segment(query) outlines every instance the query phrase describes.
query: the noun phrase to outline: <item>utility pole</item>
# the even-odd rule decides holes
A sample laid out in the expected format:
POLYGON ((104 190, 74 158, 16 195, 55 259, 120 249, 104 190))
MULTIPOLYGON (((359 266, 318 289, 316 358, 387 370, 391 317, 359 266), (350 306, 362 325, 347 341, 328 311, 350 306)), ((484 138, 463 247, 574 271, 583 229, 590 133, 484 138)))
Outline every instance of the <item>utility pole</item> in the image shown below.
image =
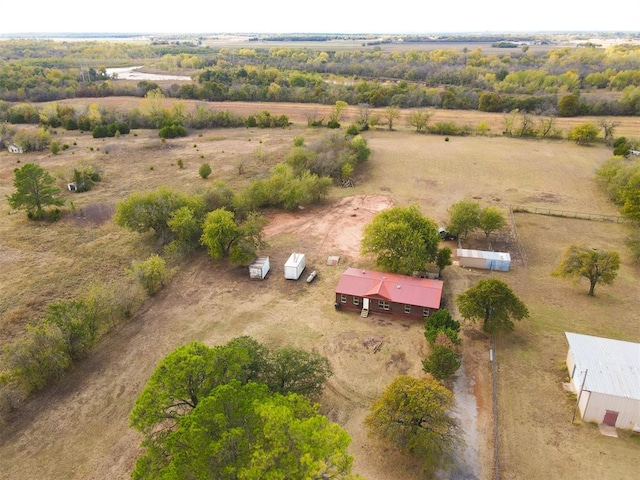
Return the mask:
POLYGON ((586 380, 588 371, 589 370, 585 368, 584 375, 580 389, 578 393, 577 399, 573 414, 572 423, 576 420, 575 419, 579 405, 579 404, 586 380))

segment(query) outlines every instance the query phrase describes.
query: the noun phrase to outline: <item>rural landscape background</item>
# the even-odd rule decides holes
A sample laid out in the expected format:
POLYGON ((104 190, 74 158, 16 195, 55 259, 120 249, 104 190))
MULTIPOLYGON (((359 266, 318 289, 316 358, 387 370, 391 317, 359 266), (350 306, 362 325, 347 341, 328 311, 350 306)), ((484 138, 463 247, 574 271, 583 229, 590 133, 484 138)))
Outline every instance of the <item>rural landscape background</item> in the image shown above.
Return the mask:
MULTIPOLYGON (((363 422, 371 404, 397 375, 424 376, 421 361, 429 353, 423 325, 376 315, 365 318, 334 310, 335 286, 345 267, 374 268, 374 259, 361 254, 362 231, 375 214, 391 206, 417 204, 424 215, 446 226, 449 206, 463 199, 499 207, 510 221, 492 245, 512 253, 512 271, 491 273, 452 265, 444 270, 444 306, 458 317, 454 297, 490 274, 504 280, 529 308, 531 317, 518 323, 513 333, 496 336, 497 417, 493 410, 491 339, 473 322, 462 325, 462 369, 448 385, 455 390, 468 448, 461 456, 456 478, 544 479, 549 478, 630 479, 636 477, 639 436, 622 432, 617 439, 601 436, 596 426, 572 421, 575 399, 561 387, 567 379, 565 331, 640 342, 638 265, 627 243, 638 227, 623 216, 596 179, 596 172, 613 154, 612 139, 604 139, 603 124, 637 148, 640 141, 640 51, 637 35, 606 34, 597 39, 589 35, 404 38, 369 36, 319 38, 231 36, 193 36, 36 39, 7 39, 0 42, 0 114, 5 122, 2 141, 9 140, 12 129, 46 133, 60 147, 15 154, 0 148, 0 347, 0 467, 6 478, 130 478, 142 436, 129 427, 129 411, 160 360, 178 346, 196 341, 215 346, 247 334, 272 347, 293 346, 326 355, 333 371, 320 401, 322 412, 349 432, 355 472, 367 479, 418 479, 420 463, 368 434, 363 422), (166 256, 173 277, 154 297, 142 297, 127 272, 133 262, 164 251, 151 235, 132 232, 117 225, 112 216, 118 203, 134 193, 165 187, 188 194, 200 193, 222 181, 236 192, 262 177, 289 155, 297 137, 310 144, 362 122, 363 114, 369 119, 368 129, 360 131, 372 154, 353 174, 351 186, 343 188, 336 177, 325 202, 289 211, 267 208, 266 245, 260 253, 271 257, 272 271, 265 281, 250 281, 246 269, 199 253, 184 257, 166 256), (81 298, 98 290, 101 296, 131 306, 129 314, 108 327, 86 356, 38 391, 27 394, 10 378, 6 353, 25 338, 53 302, 81 298), (29 162, 39 164, 54 176, 66 202, 58 222, 35 222, 3 200, 14 192, 14 170, 29 162), (622 266, 613 285, 598 287, 595 298, 587 297, 587 286, 552 277, 565 246, 576 242, 621 252, 622 266), (140 123, 127 134, 95 139, 91 131, 50 123, 63 110, 75 118, 136 119, 140 123), (221 112, 229 124, 268 112, 271 118, 287 117, 287 126, 195 125, 196 112, 221 112), (292 251, 306 252, 308 269, 319 272, 314 283, 285 281, 281 267, 292 251), (148 120, 152 115, 182 117, 188 136, 163 139, 148 120), (101 180, 87 193, 67 191, 74 169, 88 165, 101 172, 101 180), (599 134, 585 142, 568 139, 575 126, 592 124, 599 134), (138 67, 137 72, 158 77, 109 78, 109 68, 138 67), (338 102, 347 102, 337 129, 325 128, 338 102), (568 218, 578 213, 620 219, 614 222, 568 218), (425 131, 417 133, 415 112, 428 112, 425 131), (198 168, 207 161, 213 171, 203 179, 198 168), (327 265, 328 254, 341 256, 338 266, 327 265), (550 214, 519 213, 517 208, 550 214)), ((463 246, 485 248, 484 234, 465 239, 463 246)))

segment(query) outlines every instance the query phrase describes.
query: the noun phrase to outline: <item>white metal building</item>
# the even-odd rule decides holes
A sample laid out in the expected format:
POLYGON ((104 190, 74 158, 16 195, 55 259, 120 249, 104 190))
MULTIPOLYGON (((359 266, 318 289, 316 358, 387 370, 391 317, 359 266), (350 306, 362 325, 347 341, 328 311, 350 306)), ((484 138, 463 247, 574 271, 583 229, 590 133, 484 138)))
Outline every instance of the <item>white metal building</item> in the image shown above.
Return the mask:
POLYGON ((463 249, 457 249, 456 254, 457 255, 460 267, 505 271, 509 271, 510 269, 511 258, 509 252, 499 252, 463 249))
POLYGON ((613 426, 623 429, 640 430, 640 343, 636 343, 565 332, 569 347, 566 361, 572 385, 578 397, 578 406, 584 421, 613 426))

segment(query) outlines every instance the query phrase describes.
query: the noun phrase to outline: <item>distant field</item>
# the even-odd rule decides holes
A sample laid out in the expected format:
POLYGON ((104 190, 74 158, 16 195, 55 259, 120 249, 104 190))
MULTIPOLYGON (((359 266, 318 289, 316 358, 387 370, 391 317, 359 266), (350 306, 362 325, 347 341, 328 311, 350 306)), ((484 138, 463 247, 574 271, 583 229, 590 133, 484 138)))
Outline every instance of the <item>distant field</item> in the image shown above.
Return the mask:
MULTIPOLYGON (((329 204, 293 213, 267 212, 270 219, 267 254, 272 257, 273 275, 263 282, 248 282, 246 271, 202 257, 183 263, 171 284, 127 322, 108 335, 87 360, 75 367, 58 385, 22 405, 15 419, 3 427, 0 443, 0 464, 7 479, 127 479, 138 451, 139 436, 128 427, 127 413, 159 359, 178 345, 194 340, 219 345, 238 335, 251 335, 270 345, 290 344, 324 353, 335 370, 323 399, 325 413, 348 430, 354 440, 351 449, 356 458, 354 471, 369 480, 415 480, 416 463, 368 437, 362 423, 369 403, 393 377, 401 373, 419 375, 427 348, 421 326, 379 317, 362 318, 333 310, 334 286, 343 267, 371 265, 357 250, 363 225, 384 206, 416 202, 427 216, 445 223, 449 205, 466 197, 507 210, 511 203, 605 214, 618 213, 593 182, 594 171, 612 154, 607 146, 580 147, 566 141, 542 141, 489 137, 444 137, 416 134, 399 122, 398 131, 365 132, 373 155, 356 176, 355 188, 333 190, 329 204), (310 266, 320 274, 313 284, 286 282, 277 268, 292 250, 307 252, 310 266), (329 252, 341 255, 338 269, 325 265, 329 252), (383 340, 384 348, 376 355, 366 346, 383 340)), ((592 425, 571 425, 572 401, 562 390, 566 346, 564 330, 640 341, 640 308, 639 268, 631 264, 624 245, 629 225, 517 214, 515 218, 528 263, 515 259, 512 272, 495 274, 509 283, 531 310, 531 318, 518 324, 514 333, 497 339, 501 479, 631 479, 637 476, 638 438, 623 434, 619 440, 602 437, 592 425), (588 298, 585 284, 575 285, 550 276, 563 248, 574 241, 620 250, 624 264, 613 286, 597 288, 595 298, 588 298)), ((96 140, 86 133, 58 131, 56 139, 71 146, 55 157, 45 152, 16 156, 0 151, 0 197, 12 193, 13 168, 29 161, 37 162, 57 176, 62 187, 72 166, 83 160, 102 167, 105 179, 85 195, 64 194, 74 204, 77 213, 51 226, 29 223, 22 212, 11 214, 6 202, 0 205, 0 287, 0 344, 15 338, 53 299, 81 296, 92 283, 121 277, 132 259, 144 258, 158 246, 118 227, 107 217, 103 224, 94 220, 130 193, 165 186, 192 193, 219 179, 238 189, 259 177, 287 154, 296 135, 310 140, 327 130, 306 128, 306 113, 323 106, 223 103, 214 106, 244 113, 264 110, 289 115, 295 125, 281 130, 240 129, 196 131, 187 138, 160 142, 155 131, 140 131, 115 139, 96 140), (206 160, 214 169, 207 182, 197 175, 198 166, 206 160), (236 173, 241 160, 247 173, 236 173)), ((464 325, 464 361, 478 404, 481 480, 493 478, 493 454, 489 341, 474 325, 464 325)), ((451 266, 445 270, 445 301, 453 309, 455 296, 489 273, 451 266)), ((475 125, 485 119, 498 134, 503 116, 470 112, 436 111, 434 118, 475 125)), ((77 106, 98 101, 111 108, 139 106, 140 99, 66 100, 77 106)), ((624 118, 616 132, 638 132, 638 119, 624 118)), ((499 246, 516 251, 518 247, 512 240, 499 246)), ((483 239, 473 239, 473 245, 484 247, 483 239)), ((356 109, 349 109, 349 119, 355 119, 356 109)))

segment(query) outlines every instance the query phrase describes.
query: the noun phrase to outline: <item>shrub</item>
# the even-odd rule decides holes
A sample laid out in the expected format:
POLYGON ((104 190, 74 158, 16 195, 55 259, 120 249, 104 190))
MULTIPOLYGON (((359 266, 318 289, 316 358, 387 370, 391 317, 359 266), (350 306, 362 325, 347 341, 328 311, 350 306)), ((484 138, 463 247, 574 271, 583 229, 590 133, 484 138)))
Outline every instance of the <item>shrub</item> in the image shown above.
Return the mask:
POLYGON ((179 124, 174 124, 162 127, 159 131, 159 135, 162 139, 183 137, 187 136, 188 133, 185 127, 179 124))
POLYGON ((54 141, 50 145, 50 151, 53 155, 57 155, 59 152, 60 151, 60 147, 58 143, 54 141))
POLYGON ((203 179, 207 179, 208 177, 212 173, 212 169, 208 163, 204 163, 200 166, 199 170, 199 174, 203 179))
POLYGON ((23 338, 6 347, 3 357, 8 379, 14 382, 28 394, 42 389, 56 379, 62 376, 72 362, 67 352, 67 345, 63 334, 59 328, 49 323, 37 326, 28 326, 27 331, 23 338))
POLYGON ((128 273, 136 278, 147 293, 152 296, 156 294, 161 289, 168 277, 165 260, 156 254, 142 261, 132 261, 132 268, 128 273))

